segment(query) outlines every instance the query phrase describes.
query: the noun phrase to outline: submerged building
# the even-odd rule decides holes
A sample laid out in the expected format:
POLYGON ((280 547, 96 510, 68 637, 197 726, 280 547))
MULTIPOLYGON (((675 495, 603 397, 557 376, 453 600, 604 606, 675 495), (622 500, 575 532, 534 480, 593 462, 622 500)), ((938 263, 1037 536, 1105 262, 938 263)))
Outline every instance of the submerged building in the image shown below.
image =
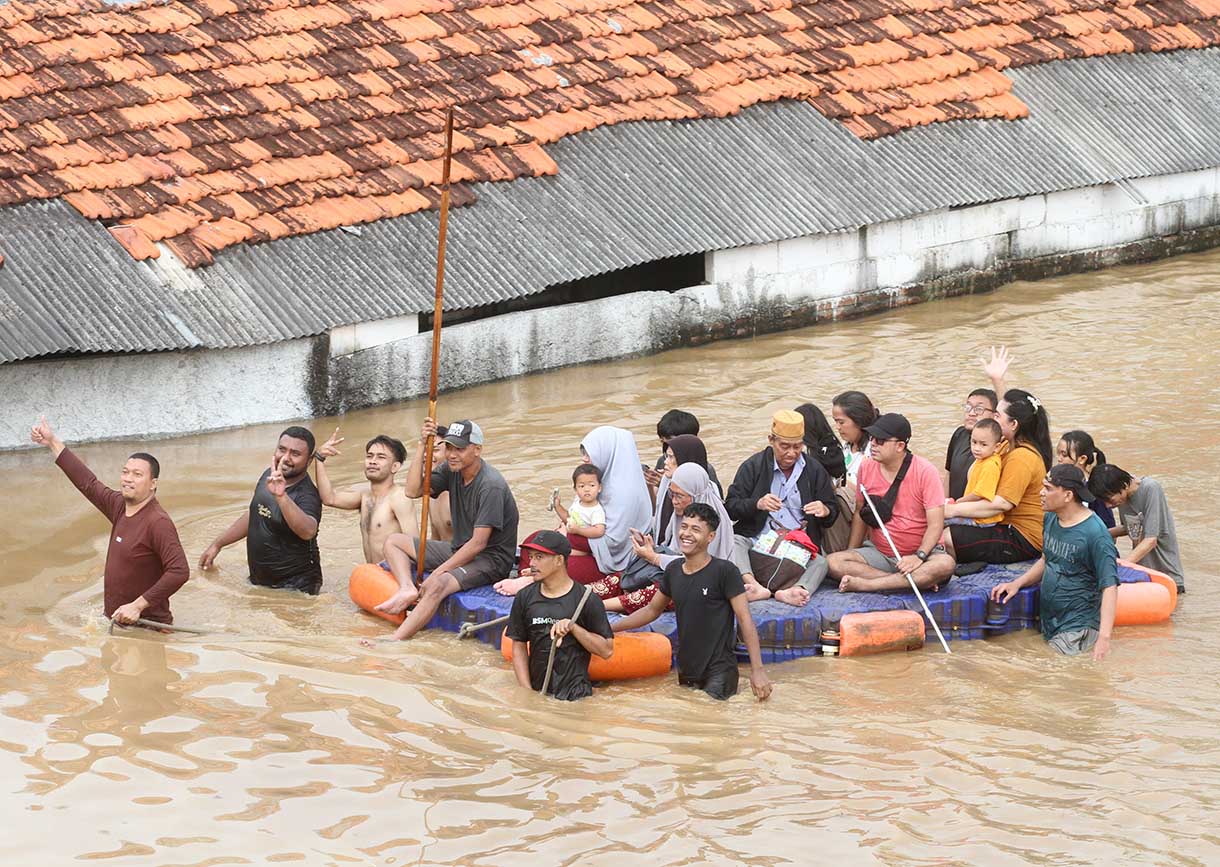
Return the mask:
POLYGON ((189 0, 124 4, 43 0, 0 4, 0 449, 23 445, 36 414, 47 411, 70 439, 163 435, 339 412, 421 394, 427 387, 444 110, 455 108, 454 206, 449 226, 442 386, 450 388, 551 367, 769 331, 1034 277, 1207 248, 1220 234, 1220 0, 829 0, 507 0, 189 0))

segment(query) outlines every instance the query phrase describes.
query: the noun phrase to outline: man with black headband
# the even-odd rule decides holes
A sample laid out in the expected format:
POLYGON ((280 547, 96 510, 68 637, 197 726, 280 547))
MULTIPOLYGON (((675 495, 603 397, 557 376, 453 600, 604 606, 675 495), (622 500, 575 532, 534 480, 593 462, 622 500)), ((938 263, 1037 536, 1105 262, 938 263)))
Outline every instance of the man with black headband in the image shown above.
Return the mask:
POLYGON ((1117 605, 1117 550, 1109 532, 1100 519, 1087 505, 1093 499, 1081 469, 1075 465, 1061 464, 1052 467, 1042 483, 1041 498, 1045 512, 1043 532, 1044 543, 1042 557, 1020 577, 992 588, 991 599, 1006 603, 1022 588, 1040 583, 1040 616, 1042 633, 1052 647, 1060 653, 1074 655, 1092 650, 1094 660, 1101 660, 1108 654, 1117 605))
POLYGON ((840 592, 902 591, 908 588, 907 575, 922 589, 934 588, 949 579, 956 564, 939 541, 944 529, 944 500, 942 483, 936 467, 927 459, 910 453, 909 444, 912 434, 908 420, 900 414, 888 412, 864 429, 871 441, 871 457, 862 460, 857 478, 858 487, 867 491, 901 556, 895 558, 888 540, 859 490, 848 550, 828 555, 830 576, 840 581, 840 592))

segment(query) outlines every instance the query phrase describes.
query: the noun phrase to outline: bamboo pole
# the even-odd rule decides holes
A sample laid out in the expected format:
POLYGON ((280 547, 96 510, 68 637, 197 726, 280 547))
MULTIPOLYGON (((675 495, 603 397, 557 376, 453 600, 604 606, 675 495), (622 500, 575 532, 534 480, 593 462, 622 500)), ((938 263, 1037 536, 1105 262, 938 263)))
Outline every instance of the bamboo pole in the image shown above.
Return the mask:
MULTIPOLYGON (((442 172, 440 216, 435 283, 435 297, 433 323, 433 333, 428 417, 436 421, 437 414, 439 357, 441 344, 445 261, 448 217, 450 198, 450 180, 453 138, 453 110, 451 106, 447 111, 445 129, 445 143, 442 172)), ((429 522, 429 509, 431 497, 431 476, 435 443, 435 436, 430 434, 425 443, 423 493, 421 512, 421 523, 415 567, 417 587, 424 571, 429 522)))

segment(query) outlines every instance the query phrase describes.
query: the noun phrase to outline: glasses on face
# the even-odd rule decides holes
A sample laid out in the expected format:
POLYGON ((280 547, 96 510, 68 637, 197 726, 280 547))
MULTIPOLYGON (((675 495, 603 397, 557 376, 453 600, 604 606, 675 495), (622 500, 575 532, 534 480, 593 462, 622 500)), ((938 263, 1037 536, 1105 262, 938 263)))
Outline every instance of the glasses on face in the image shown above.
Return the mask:
POLYGON ((879 438, 874 436, 870 436, 870 441, 873 445, 877 445, 879 446, 889 442, 894 442, 898 441, 897 438, 879 438))
POLYGON ((981 415, 994 412, 992 409, 984 405, 978 405, 966 404, 961 408, 965 414, 970 416, 981 415))

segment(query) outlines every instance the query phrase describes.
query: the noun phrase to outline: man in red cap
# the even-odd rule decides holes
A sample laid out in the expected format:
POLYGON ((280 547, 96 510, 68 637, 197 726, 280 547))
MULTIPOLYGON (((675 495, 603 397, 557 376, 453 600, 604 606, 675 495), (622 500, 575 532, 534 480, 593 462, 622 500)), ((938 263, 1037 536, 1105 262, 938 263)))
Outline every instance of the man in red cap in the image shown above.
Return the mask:
POLYGON ((542 689, 552 645, 555 645, 553 668, 547 694, 561 700, 576 700, 592 695, 592 687, 588 672, 591 653, 608 659, 613 651, 613 633, 601 599, 591 592, 577 617, 576 613, 586 589, 572 580, 567 573, 566 558, 571 552, 570 544, 564 535, 554 531, 541 531, 520 547, 529 551, 532 584, 520 590, 514 597, 506 633, 513 642, 512 665, 519 685, 536 692, 542 689))

